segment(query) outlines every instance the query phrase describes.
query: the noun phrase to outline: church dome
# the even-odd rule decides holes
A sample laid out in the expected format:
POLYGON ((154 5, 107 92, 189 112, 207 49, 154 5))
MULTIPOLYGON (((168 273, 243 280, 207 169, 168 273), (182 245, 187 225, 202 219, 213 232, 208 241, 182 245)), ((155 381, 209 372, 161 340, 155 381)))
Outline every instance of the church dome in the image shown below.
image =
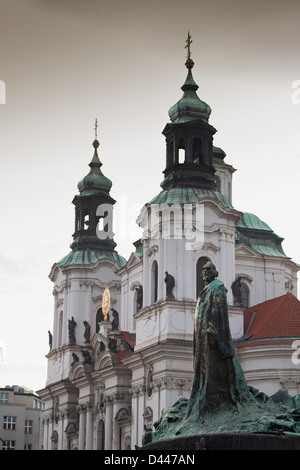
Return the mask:
POLYGON ((237 227, 240 228, 253 229, 273 232, 273 231, 269 226, 268 224, 267 224, 254 214, 250 213, 244 213, 239 222, 238 220, 237 227))
POLYGON ((169 116, 172 122, 177 123, 181 123, 191 121, 196 119, 200 119, 207 122, 211 113, 211 109, 210 106, 199 98, 196 92, 199 87, 194 81, 191 69, 193 66, 193 61, 187 61, 186 65, 188 69, 188 74, 186 80, 184 84, 181 88, 184 93, 181 99, 174 105, 169 109, 169 116))
POLYGON ((224 163, 224 160, 226 156, 226 154, 224 150, 218 147, 214 146, 213 147, 213 159, 214 163, 224 163))
POLYGON ((254 214, 250 213, 244 213, 241 219, 237 222, 236 227, 237 232, 236 245, 244 243, 258 253, 266 256, 275 256, 286 257, 282 247, 283 238, 279 236, 272 230, 268 224, 267 224, 254 214))
POLYGON ((81 195, 90 195, 96 193, 100 191, 109 192, 112 186, 112 183, 110 179, 104 176, 100 169, 102 165, 100 161, 98 156, 97 149, 100 145, 97 139, 93 142, 93 146, 95 149, 94 155, 89 165, 91 169, 90 171, 77 185, 81 195))

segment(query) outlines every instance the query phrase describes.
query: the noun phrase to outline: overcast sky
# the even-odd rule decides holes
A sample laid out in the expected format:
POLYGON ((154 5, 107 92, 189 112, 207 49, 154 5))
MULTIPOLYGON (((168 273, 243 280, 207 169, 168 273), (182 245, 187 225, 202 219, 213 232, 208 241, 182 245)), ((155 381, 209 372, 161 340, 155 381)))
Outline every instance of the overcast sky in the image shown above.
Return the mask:
POLYGON ((213 142, 227 153, 226 161, 237 169, 234 175, 233 202, 237 210, 254 213, 271 226, 276 233, 285 238, 283 246, 287 255, 300 263, 299 223, 300 111, 292 84, 300 78, 300 2, 296 0, 209 0, 84 0, 0 0, 0 103, 3 98, 3 82, 6 86, 5 104, 0 104, 1 213, 0 276, 1 283, 0 342, 4 358, 0 364, 0 386, 19 384, 37 390, 44 387, 47 373, 48 330, 52 330, 53 308, 52 284, 48 277, 52 265, 68 253, 74 226, 74 208, 72 204, 79 180, 89 172, 88 164, 93 156, 94 121, 97 116, 99 123, 100 156, 103 173, 113 181, 111 195, 117 200, 114 229, 119 253, 128 258, 132 250, 132 244, 140 235, 133 222, 139 209, 159 192, 165 160, 165 142, 161 132, 169 120, 168 109, 182 97, 181 87, 186 77, 184 45, 189 30, 192 36, 193 76, 199 86, 198 95, 212 107, 210 122, 218 131, 213 142))

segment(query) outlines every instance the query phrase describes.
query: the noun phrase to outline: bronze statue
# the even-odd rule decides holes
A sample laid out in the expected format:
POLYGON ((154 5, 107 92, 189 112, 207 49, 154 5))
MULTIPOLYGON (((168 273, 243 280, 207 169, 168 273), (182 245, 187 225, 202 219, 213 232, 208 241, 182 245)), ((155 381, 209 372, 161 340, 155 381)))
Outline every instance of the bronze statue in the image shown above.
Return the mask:
POLYGON ((142 309, 143 303, 143 288, 144 287, 140 286, 136 288, 135 289, 137 293, 137 301, 136 299, 137 305, 137 312, 142 309))
MULTIPOLYGON (((205 285, 198 298, 195 315, 194 344, 194 372, 192 388, 189 399, 180 396, 173 405, 164 409, 159 420, 154 423, 153 442, 164 439, 208 434, 222 439, 219 441, 223 446, 222 435, 250 433, 259 433, 277 433, 284 430, 299 437, 300 429, 293 417, 300 412, 295 400, 280 391, 270 397, 256 389, 252 387, 248 387, 233 345, 229 325, 227 302, 227 290, 222 282, 216 279, 218 274, 213 263, 207 262, 203 267, 202 273, 205 285)), ((174 439, 172 445, 177 446, 179 441, 174 439)), ((171 446, 166 448, 171 449, 176 448, 171 446)))
POLYGON ((72 353, 73 361, 71 364, 72 367, 76 362, 79 362, 79 357, 74 352, 72 353))
POLYGON ((112 314, 113 315, 113 319, 111 323, 112 327, 112 331, 117 331, 119 328, 119 315, 117 311, 115 309, 111 308, 112 314))
POLYGON ((171 300, 175 299, 174 298, 173 292, 172 292, 175 285, 175 280, 173 276, 166 271, 165 273, 165 277, 164 281, 166 285, 166 299, 171 300))
POLYGON ((75 333, 75 328, 77 324, 74 319, 73 315, 71 319, 72 320, 68 320, 69 339, 69 344, 74 345, 76 344, 75 333))
POLYGON ((194 343, 194 375, 193 384, 188 405, 187 416, 195 412, 199 417, 204 411, 215 410, 219 407, 223 408, 234 407, 238 408, 241 403, 250 398, 250 394, 243 373, 236 355, 231 336, 228 317, 227 298, 227 290, 222 282, 216 279, 218 275, 213 262, 207 262, 203 267, 202 276, 206 285, 199 295, 195 316, 194 343))
POLYGON ((53 350, 52 349, 53 336, 51 332, 49 331, 51 330, 48 330, 48 334, 49 346, 49 351, 53 350))
POLYGON ((83 356, 83 360, 82 364, 85 365, 91 364, 91 356, 89 351, 85 350, 81 350, 82 356, 83 356))
POLYGON ((83 322, 85 329, 84 335, 85 341, 85 343, 90 343, 90 326, 88 322, 89 321, 83 321, 83 322))
POLYGON ((241 306, 241 300, 242 302, 241 295, 241 278, 239 277, 232 283, 231 287, 234 299, 234 305, 237 306, 241 306))

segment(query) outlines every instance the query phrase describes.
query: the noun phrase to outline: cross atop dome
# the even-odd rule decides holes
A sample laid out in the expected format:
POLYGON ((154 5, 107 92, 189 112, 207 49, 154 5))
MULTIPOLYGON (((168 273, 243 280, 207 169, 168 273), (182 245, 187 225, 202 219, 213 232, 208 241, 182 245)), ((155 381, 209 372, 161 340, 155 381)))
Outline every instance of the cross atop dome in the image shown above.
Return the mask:
POLYGON ((189 70, 193 68, 194 64, 193 60, 191 58, 191 51, 190 47, 193 41, 192 41, 191 37, 190 32, 188 32, 188 36, 186 40, 186 44, 185 48, 187 48, 187 59, 185 64, 186 66, 189 70))

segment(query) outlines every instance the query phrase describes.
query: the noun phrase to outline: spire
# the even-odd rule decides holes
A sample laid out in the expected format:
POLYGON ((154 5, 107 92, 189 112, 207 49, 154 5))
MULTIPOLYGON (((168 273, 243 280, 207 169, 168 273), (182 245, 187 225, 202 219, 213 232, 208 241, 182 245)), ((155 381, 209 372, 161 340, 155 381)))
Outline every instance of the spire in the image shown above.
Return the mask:
POLYGON ((93 146, 95 150, 94 149, 94 154, 92 159, 89 165, 92 169, 93 166, 96 167, 98 166, 99 168, 103 165, 102 164, 99 158, 97 149, 99 148, 100 144, 98 140, 97 134, 98 122, 97 117, 95 120, 94 130, 95 134, 95 138, 93 142, 93 146))
POLYGON ((203 101, 197 95, 198 86, 193 77, 192 70, 194 63, 191 57, 191 49, 192 39, 189 31, 187 38, 185 48, 187 49, 187 53, 185 65, 188 70, 186 80, 181 88, 184 92, 182 97, 169 111, 171 122, 166 125, 163 132, 166 138, 166 167, 164 171, 165 178, 161 184, 163 190, 167 190, 175 188, 195 188, 209 190, 216 190, 213 163, 213 155, 212 146, 213 136, 216 131, 208 122, 211 111, 210 107, 203 101))
POLYGON ((78 188, 81 194, 85 195, 102 191, 109 193, 112 186, 111 180, 105 177, 100 169, 102 165, 98 155, 98 149, 100 145, 97 134, 98 125, 98 121, 96 118, 94 127, 95 137, 93 144, 94 152, 93 157, 89 165, 91 169, 88 175, 83 178, 78 184, 78 188))
POLYGON ((191 121, 199 118, 207 123, 212 109, 207 104, 199 98, 196 92, 199 88, 192 75, 192 70, 194 63, 191 57, 191 43, 193 42, 191 38, 190 32, 188 32, 188 36, 186 41, 187 55, 187 59, 184 65, 188 68, 188 73, 185 82, 181 88, 184 93, 183 97, 173 106, 169 109, 169 115, 172 122, 177 123, 181 123, 191 121))
POLYGON ((191 58, 191 51, 190 47, 192 42, 190 32, 188 32, 188 36, 186 42, 186 44, 185 49, 186 47, 188 51, 187 56, 187 60, 185 64, 188 69, 192 69, 194 65, 194 63, 192 59, 191 58))
POLYGON ((86 249, 91 249, 106 252, 112 252, 117 244, 113 241, 112 222, 112 210, 113 206, 116 201, 110 196, 110 190, 112 186, 111 180, 104 175, 101 170, 102 164, 98 155, 98 149, 100 145, 97 134, 98 122, 96 118, 94 127, 95 137, 93 143, 94 153, 92 159, 89 164, 90 170, 88 174, 78 183, 79 194, 72 200, 75 207, 75 231, 73 235, 74 242, 71 245, 72 251, 76 251, 86 249), (98 223, 102 220, 103 230, 98 223))

